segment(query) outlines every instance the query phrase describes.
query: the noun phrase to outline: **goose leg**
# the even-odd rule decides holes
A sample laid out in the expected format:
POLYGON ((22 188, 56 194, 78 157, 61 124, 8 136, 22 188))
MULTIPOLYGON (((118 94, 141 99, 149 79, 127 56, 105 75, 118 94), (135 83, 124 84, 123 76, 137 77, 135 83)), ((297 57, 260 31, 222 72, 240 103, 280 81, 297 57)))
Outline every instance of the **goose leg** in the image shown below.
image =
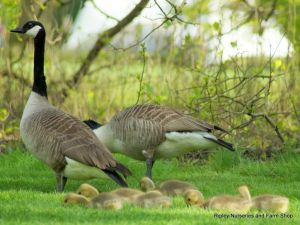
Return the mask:
POLYGON ((150 178, 151 180, 152 178, 152 168, 154 164, 155 160, 153 158, 154 153, 154 149, 149 149, 147 150, 143 150, 142 152, 146 159, 146 165, 147 169, 146 172, 146 176, 150 178))
POLYGON ((67 178, 63 176, 63 174, 59 172, 56 172, 56 191, 59 192, 63 192, 65 185, 67 181, 67 178))
POLYGON ((147 168, 146 172, 146 176, 152 180, 152 168, 155 162, 156 161, 152 159, 154 158, 150 158, 146 160, 146 164, 147 168))

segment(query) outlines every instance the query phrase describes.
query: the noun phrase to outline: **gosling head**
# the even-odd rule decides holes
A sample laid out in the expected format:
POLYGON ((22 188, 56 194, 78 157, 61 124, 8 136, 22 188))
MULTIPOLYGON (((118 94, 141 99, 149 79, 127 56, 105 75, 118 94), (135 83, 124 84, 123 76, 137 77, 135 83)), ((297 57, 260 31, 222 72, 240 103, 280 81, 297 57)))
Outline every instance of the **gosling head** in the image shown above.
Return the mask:
POLYGON ((18 33, 25 34, 31 37, 35 38, 40 35, 45 35, 45 31, 44 27, 41 22, 35 21, 28 21, 21 27, 16 28, 10 31, 13 32, 18 33))
POLYGON ((94 187, 88 184, 84 183, 83 185, 82 183, 76 192, 78 194, 84 196, 88 198, 92 198, 97 196, 98 194, 99 196, 99 191, 94 187))
POLYGON ((64 198, 64 203, 67 204, 76 204, 87 205, 89 204, 89 200, 85 197, 84 196, 73 193, 71 193, 67 194, 64 198))
POLYGON ((245 185, 241 186, 238 188, 238 190, 239 192, 241 197, 248 200, 251 200, 251 195, 247 186, 245 185))
POLYGON ((203 206, 205 202, 203 195, 200 191, 192 189, 188 190, 187 190, 184 195, 184 199, 187 206, 194 206, 203 207, 203 206))
POLYGON ((153 181, 149 178, 147 177, 143 177, 140 181, 140 188, 141 190, 146 192, 151 190, 155 189, 155 185, 153 181))

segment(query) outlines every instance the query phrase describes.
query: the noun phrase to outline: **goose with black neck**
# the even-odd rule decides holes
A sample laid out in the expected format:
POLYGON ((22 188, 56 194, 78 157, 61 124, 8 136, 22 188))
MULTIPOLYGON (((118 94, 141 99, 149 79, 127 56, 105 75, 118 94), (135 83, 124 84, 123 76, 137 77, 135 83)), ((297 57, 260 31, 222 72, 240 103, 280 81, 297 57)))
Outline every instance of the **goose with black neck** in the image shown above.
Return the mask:
POLYGON ((34 38, 34 79, 31 93, 24 109, 20 124, 20 133, 23 141, 27 149, 40 160, 53 169, 56 175, 56 190, 60 192, 64 190, 64 187, 68 178, 75 179, 87 179, 109 177, 122 186, 127 186, 127 184, 121 175, 125 177, 132 173, 123 165, 114 159, 112 155, 89 128, 89 127, 76 118, 60 110, 49 103, 47 97, 47 87, 44 72, 44 63, 45 41, 46 34, 43 24, 37 21, 28 21, 21 27, 11 30, 12 32, 29 35, 34 38))

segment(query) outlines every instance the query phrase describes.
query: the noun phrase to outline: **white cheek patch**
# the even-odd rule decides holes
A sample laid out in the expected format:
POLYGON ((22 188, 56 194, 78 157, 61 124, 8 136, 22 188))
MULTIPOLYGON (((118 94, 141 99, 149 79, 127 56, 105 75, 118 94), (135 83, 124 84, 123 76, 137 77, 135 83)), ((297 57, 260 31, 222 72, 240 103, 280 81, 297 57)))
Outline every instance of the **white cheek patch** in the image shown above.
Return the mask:
POLYGON ((35 25, 35 26, 28 30, 26 31, 28 32, 24 33, 35 38, 38 33, 41 28, 42 30, 42 27, 38 25, 35 25))

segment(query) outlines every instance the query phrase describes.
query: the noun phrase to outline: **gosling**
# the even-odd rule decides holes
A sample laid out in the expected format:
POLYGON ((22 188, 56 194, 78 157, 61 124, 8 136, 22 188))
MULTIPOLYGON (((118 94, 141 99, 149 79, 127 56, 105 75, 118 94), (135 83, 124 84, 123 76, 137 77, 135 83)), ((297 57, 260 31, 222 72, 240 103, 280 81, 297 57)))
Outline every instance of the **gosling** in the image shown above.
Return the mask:
POLYGON ((130 188, 118 188, 110 192, 112 194, 119 197, 123 202, 128 203, 133 203, 134 199, 138 196, 145 193, 142 191, 130 188))
POLYGON ((200 191, 192 189, 186 191, 183 197, 185 202, 188 207, 190 206, 203 207, 203 206, 205 202, 203 195, 200 191))
POLYGON ((250 194, 248 189, 246 185, 238 187, 238 190, 240 194, 240 196, 235 196, 223 195, 215 196, 209 199, 205 202, 203 206, 206 208, 210 209, 225 210, 235 213, 247 213, 253 207, 253 203, 252 203, 250 194))
POLYGON ((147 177, 143 177, 140 182, 140 186, 141 190, 146 191, 146 192, 150 190, 158 190, 163 194, 167 196, 173 197, 174 196, 184 196, 185 192, 189 190, 197 190, 197 188, 193 185, 187 182, 176 180, 169 180, 162 182, 156 189, 154 183, 151 179, 147 177))
POLYGON ((88 198, 90 198, 90 199, 95 197, 99 195, 99 191, 93 186, 89 184, 85 183, 80 185, 76 192, 77 194, 82 195, 88 198))
POLYGON ((118 197, 112 194, 108 193, 101 193, 97 196, 91 199, 89 199, 85 196, 74 193, 68 193, 64 198, 64 203, 67 204, 77 204, 84 205, 88 207, 100 208, 105 209, 110 209, 117 210, 122 208, 123 207, 122 203, 118 197))
POLYGON ((277 195, 263 194, 265 195, 260 195, 252 199, 253 205, 256 208, 261 211, 270 212, 285 213, 288 211, 289 205, 289 199, 286 197, 277 195))
POLYGON ((167 208, 171 206, 172 204, 171 200, 169 197, 165 196, 160 192, 156 190, 153 190, 146 193, 143 193, 139 195, 132 199, 132 201, 131 201, 133 205, 143 208, 156 208, 158 207, 163 208, 167 208))

